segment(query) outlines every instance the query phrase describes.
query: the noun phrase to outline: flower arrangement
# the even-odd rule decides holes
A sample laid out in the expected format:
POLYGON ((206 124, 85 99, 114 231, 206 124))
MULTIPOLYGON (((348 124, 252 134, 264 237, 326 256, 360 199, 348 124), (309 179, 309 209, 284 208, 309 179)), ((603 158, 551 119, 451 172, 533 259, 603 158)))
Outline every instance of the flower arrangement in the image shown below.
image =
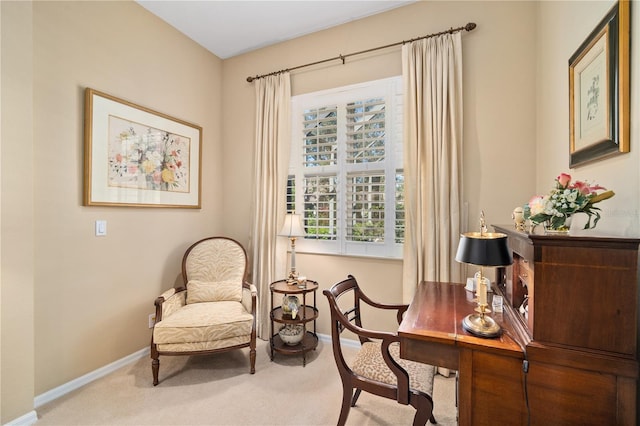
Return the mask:
POLYGON ((109 142, 109 173, 108 178, 109 186, 176 192, 189 192, 189 141, 185 137, 117 118, 113 118, 110 122, 110 129, 113 136, 109 142))
POLYGON ((567 221, 573 214, 581 212, 587 214, 588 220, 583 229, 594 228, 600 219, 600 209, 594 204, 615 196, 614 192, 598 185, 591 185, 584 181, 576 181, 572 183, 572 178, 569 174, 561 173, 556 179, 556 184, 549 194, 542 196, 534 196, 524 207, 524 216, 534 224, 546 223, 550 229, 559 230, 568 230, 567 221), (606 192, 598 193, 601 189, 606 192))

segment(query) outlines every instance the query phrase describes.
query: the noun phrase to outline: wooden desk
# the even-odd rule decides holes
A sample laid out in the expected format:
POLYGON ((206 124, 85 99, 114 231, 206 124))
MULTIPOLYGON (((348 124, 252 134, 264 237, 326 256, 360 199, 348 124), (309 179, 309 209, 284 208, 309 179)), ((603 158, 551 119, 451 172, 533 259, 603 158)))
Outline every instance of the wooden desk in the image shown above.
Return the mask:
POLYGON ((462 284, 435 282, 423 282, 418 287, 413 300, 398 330, 400 338, 400 354, 402 358, 448 368, 459 371, 458 392, 459 425, 508 424, 528 424, 524 395, 523 378, 524 351, 515 339, 518 335, 509 312, 491 314, 504 331, 500 337, 489 339, 475 337, 462 328, 462 321, 465 316, 474 312, 473 294, 465 290, 462 284))
POLYGON ((478 338, 465 331, 460 323, 475 307, 471 293, 466 291, 462 284, 425 282, 420 284, 399 328, 401 358, 458 370, 458 395, 459 425, 537 425, 560 424, 566 425, 599 424, 636 425, 636 382, 638 375, 638 362, 632 357, 532 340, 513 306, 505 304, 503 313, 491 314, 504 330, 502 336, 492 339, 478 338), (528 372, 524 374, 525 351, 521 348, 526 348, 528 372))

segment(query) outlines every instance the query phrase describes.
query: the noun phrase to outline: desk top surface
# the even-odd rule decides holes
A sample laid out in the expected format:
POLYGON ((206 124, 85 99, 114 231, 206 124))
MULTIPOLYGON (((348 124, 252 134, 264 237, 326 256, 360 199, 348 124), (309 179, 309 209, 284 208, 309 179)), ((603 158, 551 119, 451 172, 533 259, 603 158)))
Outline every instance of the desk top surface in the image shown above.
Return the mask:
POLYGON ((515 332, 506 312, 490 314, 502 328, 504 332, 497 338, 483 338, 472 335, 462 327, 462 320, 469 314, 473 313, 477 305, 474 299, 474 293, 466 291, 463 284, 440 282, 423 282, 418 285, 413 299, 398 330, 399 337, 442 343, 446 344, 510 352, 515 356, 523 353, 522 347, 513 339, 515 332))

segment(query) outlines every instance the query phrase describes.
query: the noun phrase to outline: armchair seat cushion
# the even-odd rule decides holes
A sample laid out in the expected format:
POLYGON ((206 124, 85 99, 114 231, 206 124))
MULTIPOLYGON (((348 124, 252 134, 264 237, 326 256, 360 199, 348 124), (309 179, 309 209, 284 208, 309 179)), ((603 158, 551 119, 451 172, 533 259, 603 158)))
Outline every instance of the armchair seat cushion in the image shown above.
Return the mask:
MULTIPOLYGON (((382 357, 381 341, 375 342, 365 342, 356 356, 352 366, 353 372, 363 377, 380 382, 395 386, 397 385, 397 378, 389 368, 382 357)), ((411 389, 419 390, 432 397, 434 377, 436 370, 434 366, 411 361, 400 358, 399 351, 399 342, 390 343, 389 351, 393 359, 405 369, 409 376, 409 385, 411 389)))
POLYGON ((241 302, 221 301, 219 302, 204 302, 185 305, 168 317, 163 319, 154 326, 153 342, 159 345, 166 344, 187 344, 209 342, 229 339, 234 342, 238 338, 251 337, 253 321, 253 317, 244 307, 241 302))

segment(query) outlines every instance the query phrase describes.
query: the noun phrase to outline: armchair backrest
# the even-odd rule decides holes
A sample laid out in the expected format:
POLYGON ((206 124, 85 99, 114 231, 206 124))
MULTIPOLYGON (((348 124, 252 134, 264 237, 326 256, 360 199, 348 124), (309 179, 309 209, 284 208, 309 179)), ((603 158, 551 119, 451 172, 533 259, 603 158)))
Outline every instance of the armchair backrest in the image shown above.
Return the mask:
POLYGON ((183 257, 182 268, 183 281, 185 285, 191 280, 206 282, 236 281, 240 284, 246 280, 248 275, 248 264, 246 252, 242 245, 233 239, 225 237, 211 237, 198 241, 188 248, 183 257))

